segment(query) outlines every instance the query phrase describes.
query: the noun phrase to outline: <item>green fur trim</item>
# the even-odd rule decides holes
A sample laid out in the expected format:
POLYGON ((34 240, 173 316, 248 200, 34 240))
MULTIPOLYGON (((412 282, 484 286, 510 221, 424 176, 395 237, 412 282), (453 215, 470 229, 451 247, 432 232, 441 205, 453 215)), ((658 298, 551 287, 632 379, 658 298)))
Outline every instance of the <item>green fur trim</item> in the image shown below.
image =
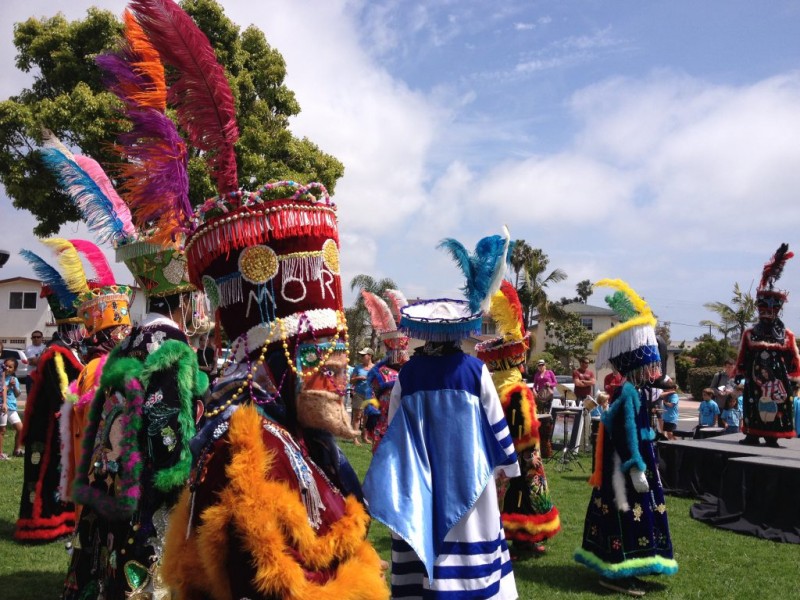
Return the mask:
POLYGON ((607 563, 592 553, 582 548, 575 550, 574 559, 578 562, 590 568, 608 579, 616 579, 655 574, 674 575, 678 570, 678 565, 675 560, 656 555, 656 556, 629 559, 619 563, 607 563))
POLYGON ((189 477, 192 464, 192 458, 189 442, 195 434, 195 409, 194 400, 204 394, 208 387, 208 376, 199 369, 196 352, 188 345, 177 340, 168 340, 155 352, 149 355, 145 361, 142 373, 142 384, 146 390, 154 373, 174 368, 176 372, 176 379, 180 403, 178 418, 181 449, 178 462, 170 467, 157 471, 154 476, 154 484, 157 489, 167 492, 184 485, 189 477))

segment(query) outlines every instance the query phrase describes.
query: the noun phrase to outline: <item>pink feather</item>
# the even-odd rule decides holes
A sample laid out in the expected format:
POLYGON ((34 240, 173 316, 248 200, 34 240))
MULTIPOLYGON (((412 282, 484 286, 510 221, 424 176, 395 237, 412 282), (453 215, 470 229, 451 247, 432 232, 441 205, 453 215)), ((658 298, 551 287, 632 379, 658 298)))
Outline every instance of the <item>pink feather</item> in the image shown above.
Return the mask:
POLYGON ((404 294, 400 290, 392 289, 387 289, 385 293, 389 300, 389 305, 397 325, 399 325, 401 318, 401 309, 409 304, 404 294))
POLYGON ((373 328, 380 333, 396 330, 397 326, 393 315, 385 301, 374 294, 362 289, 362 295, 366 307, 370 315, 373 328))
POLYGON ((84 255, 91 265, 94 271, 96 276, 92 281, 102 286, 108 286, 115 285, 115 279, 108 262, 102 251, 94 244, 86 240, 72 239, 70 242, 78 251, 84 255))
POLYGON ((178 70, 178 77, 170 86, 168 98, 176 107, 179 122, 186 131, 193 145, 206 153, 209 167, 219 193, 223 194, 238 189, 238 178, 234 146, 239 136, 236 119, 234 98, 224 70, 217 60, 214 50, 207 38, 190 17, 172 0, 132 0, 130 7, 155 48, 160 52, 163 61, 178 70))
POLYGON ((135 228, 132 222, 132 218, 131 213, 126 203, 121 199, 107 175, 97 161, 87 156, 76 154, 74 157, 75 161, 98 186, 112 204, 117 217, 123 225, 123 231, 127 234, 131 236, 135 235, 135 228))

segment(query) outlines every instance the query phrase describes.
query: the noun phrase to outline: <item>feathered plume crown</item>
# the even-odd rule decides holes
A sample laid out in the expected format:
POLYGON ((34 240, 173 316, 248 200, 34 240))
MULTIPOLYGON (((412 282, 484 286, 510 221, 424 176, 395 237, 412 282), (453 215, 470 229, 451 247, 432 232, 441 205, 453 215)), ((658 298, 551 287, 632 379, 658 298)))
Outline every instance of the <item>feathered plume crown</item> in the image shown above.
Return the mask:
POLYGON ((497 329, 505 341, 514 341, 523 339, 526 332, 524 322, 522 307, 517 291, 509 281, 503 280, 499 290, 492 296, 489 313, 497 325, 497 329))
POLYGON ((393 315, 386 302, 376 295, 366 290, 362 290, 361 294, 364 300, 364 303, 370 315, 373 328, 380 334, 397 330, 397 324, 393 315))
POLYGON ((793 252, 789 252, 789 247, 787 243, 782 243, 769 261, 764 266, 761 279, 756 292, 773 292, 775 283, 781 276, 786 262, 794 256, 793 252))
POLYGON ((63 273, 68 290, 76 296, 90 291, 89 285, 87 279, 80 257, 74 246, 70 241, 63 238, 50 238, 41 240, 43 244, 51 248, 56 254, 63 273))
POLYGON ((447 238, 441 241, 438 247, 447 250, 464 274, 466 279, 465 285, 462 289, 468 301, 470 310, 474 313, 487 310, 490 304, 492 296, 500 286, 505 273, 508 250, 510 242, 510 233, 504 225, 504 235, 496 235, 485 237, 478 241, 474 252, 470 254, 462 244, 455 239, 447 238))
POLYGON ((595 287, 610 287, 619 291, 606 299, 609 305, 619 315, 620 323, 597 337, 594 342, 594 348, 597 353, 596 366, 600 368, 610 363, 621 373, 637 384, 647 380, 653 381, 660 376, 660 359, 654 327, 657 321, 649 306, 628 284, 621 280, 603 279, 594 284, 595 287))
POLYGON ((402 291, 394 289, 387 289, 385 293, 389 301, 388 304, 397 325, 399 326, 402 316, 401 309, 408 305, 408 301, 402 291))
POLYGON ((49 288, 56 297, 61 306, 68 309, 72 308, 77 295, 69 289, 67 283, 61 275, 56 269, 35 253, 25 249, 21 249, 20 254, 32 267, 37 277, 42 283, 44 287, 49 288))

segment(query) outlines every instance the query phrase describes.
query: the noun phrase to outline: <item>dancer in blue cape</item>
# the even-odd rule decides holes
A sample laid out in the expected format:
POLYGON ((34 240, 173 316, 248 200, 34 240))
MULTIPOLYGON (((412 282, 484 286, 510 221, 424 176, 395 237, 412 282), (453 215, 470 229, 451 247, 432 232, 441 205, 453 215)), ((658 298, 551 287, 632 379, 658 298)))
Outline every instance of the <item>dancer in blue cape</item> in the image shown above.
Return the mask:
POLYGON ((467 276, 467 291, 470 301, 434 300, 408 305, 402 310, 401 327, 412 337, 426 342, 402 368, 390 398, 389 426, 375 454, 363 487, 373 517, 387 525, 392 531, 392 595, 393 599, 460 597, 515 599, 517 592, 499 512, 494 474, 502 470, 509 478, 520 474, 511 434, 488 369, 481 361, 461 351, 460 341, 480 332, 483 311, 502 280, 509 237, 494 236, 481 240, 472 256, 459 243, 449 239, 443 243, 454 255, 467 276))

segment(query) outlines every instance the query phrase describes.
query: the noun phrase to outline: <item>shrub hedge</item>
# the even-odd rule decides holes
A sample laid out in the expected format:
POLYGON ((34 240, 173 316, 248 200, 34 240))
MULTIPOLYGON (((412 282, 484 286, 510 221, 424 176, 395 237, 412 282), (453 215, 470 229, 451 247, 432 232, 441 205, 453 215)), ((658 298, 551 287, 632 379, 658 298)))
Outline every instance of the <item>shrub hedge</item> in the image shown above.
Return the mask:
POLYGON ((709 386, 714 375, 724 367, 720 366, 707 366, 705 367, 698 367, 689 369, 688 374, 688 390, 694 399, 698 401, 702 399, 702 390, 709 386))

